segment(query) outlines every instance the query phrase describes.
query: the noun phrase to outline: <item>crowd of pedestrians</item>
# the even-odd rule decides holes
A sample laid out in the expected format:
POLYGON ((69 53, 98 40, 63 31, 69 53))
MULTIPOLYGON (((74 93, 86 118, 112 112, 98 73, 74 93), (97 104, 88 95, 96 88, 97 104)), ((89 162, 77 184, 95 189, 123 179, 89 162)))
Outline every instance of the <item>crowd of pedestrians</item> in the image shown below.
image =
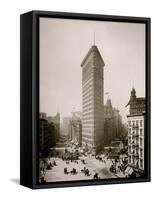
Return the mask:
POLYGON ((45 178, 46 171, 49 170, 53 170, 51 169, 55 166, 57 166, 57 164, 55 160, 52 162, 49 161, 48 163, 48 159, 43 159, 41 160, 40 173, 40 181, 41 183, 45 183, 46 182, 44 176, 45 178))
POLYGON ((122 160, 118 159, 112 159, 114 160, 110 160, 112 161, 112 166, 111 164, 110 170, 112 173, 117 174, 121 172, 124 174, 125 174, 125 171, 127 167, 127 160, 125 159, 122 160))

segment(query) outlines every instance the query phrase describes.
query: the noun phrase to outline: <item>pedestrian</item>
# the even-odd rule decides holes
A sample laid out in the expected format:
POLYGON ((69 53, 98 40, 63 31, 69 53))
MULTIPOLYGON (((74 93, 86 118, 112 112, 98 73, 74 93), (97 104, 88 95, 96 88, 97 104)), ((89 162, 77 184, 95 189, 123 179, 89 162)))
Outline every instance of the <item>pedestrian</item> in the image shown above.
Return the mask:
POLYGON ((45 179, 43 178, 45 177, 41 177, 41 183, 46 183, 45 179))
POLYGON ((67 168, 64 168, 64 173, 67 174, 68 174, 67 168))
POLYGON ((97 172, 96 172, 93 177, 93 179, 99 179, 98 174, 97 172))

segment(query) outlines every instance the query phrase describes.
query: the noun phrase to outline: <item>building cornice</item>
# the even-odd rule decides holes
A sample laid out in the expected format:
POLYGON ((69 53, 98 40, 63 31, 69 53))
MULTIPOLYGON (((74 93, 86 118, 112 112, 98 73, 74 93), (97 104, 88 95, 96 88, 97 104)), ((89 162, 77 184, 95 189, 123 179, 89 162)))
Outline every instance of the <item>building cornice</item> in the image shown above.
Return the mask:
POLYGON ((96 52, 98 56, 99 57, 103 67, 104 65, 105 67, 105 64, 101 55, 96 45, 95 45, 91 46, 91 47, 86 55, 83 60, 81 64, 81 67, 83 67, 83 66, 87 60, 93 52, 96 52))

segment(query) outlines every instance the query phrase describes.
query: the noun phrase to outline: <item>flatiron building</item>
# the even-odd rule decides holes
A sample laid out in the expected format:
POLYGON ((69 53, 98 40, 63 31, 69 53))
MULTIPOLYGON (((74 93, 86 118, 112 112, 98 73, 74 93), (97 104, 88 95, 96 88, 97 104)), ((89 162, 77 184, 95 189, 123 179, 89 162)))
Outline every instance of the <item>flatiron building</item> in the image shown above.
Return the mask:
POLYGON ((81 64, 82 70, 82 146, 86 146, 91 150, 95 152, 98 152, 102 150, 104 141, 103 142, 104 130, 104 112, 103 108, 104 104, 104 67, 105 65, 102 57, 96 45, 93 45, 89 50, 87 54, 83 60, 81 64))

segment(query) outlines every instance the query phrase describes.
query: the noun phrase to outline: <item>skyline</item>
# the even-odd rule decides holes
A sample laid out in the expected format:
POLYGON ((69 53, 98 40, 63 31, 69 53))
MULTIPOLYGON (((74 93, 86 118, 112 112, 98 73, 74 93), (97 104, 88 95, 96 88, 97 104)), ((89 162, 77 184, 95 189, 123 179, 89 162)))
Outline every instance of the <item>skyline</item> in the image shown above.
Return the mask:
MULTIPOLYGON (((124 123, 126 120, 126 115, 129 109, 125 107, 129 100, 131 90, 134 85, 138 97, 142 96, 145 97, 145 25, 143 24, 109 22, 77 20, 55 19, 41 18, 40 21, 40 112, 45 112, 49 115, 55 115, 58 110, 60 112, 62 117, 69 116, 72 111, 73 106, 78 110, 82 111, 82 83, 81 85, 82 76, 81 63, 89 49, 95 42, 105 63, 104 72, 104 94, 108 92, 113 106, 119 109, 124 123)), ((107 96, 104 95, 104 103, 106 103, 107 96)))

